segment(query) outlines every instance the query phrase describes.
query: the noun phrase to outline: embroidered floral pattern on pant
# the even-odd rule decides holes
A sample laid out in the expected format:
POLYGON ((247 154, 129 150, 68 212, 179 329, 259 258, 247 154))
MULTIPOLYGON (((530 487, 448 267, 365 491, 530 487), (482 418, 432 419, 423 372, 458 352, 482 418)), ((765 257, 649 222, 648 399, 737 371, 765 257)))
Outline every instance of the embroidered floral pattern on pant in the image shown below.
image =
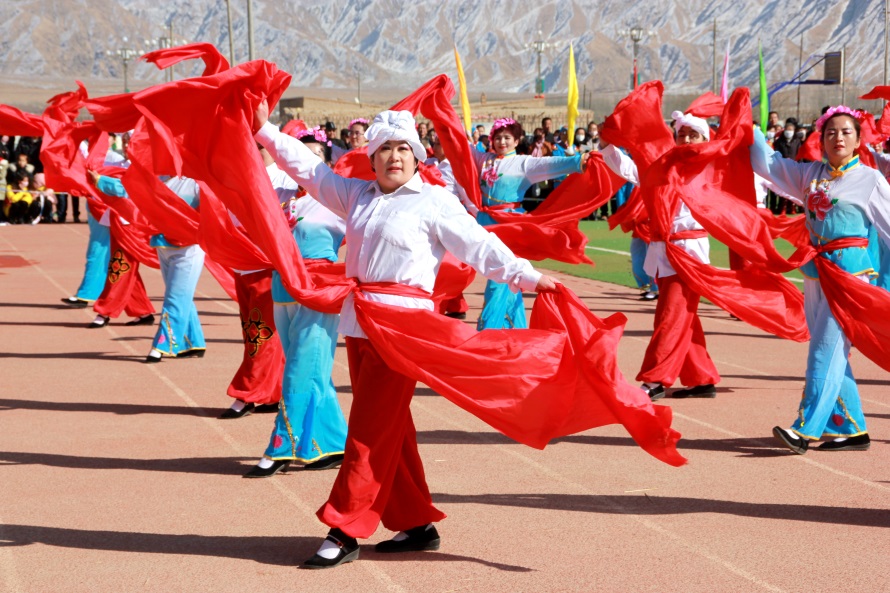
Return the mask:
POLYGON ((109 261, 108 270, 108 281, 113 284, 120 280, 120 276, 130 271, 131 267, 124 257, 122 250, 118 249, 113 252, 113 254, 109 261))
POLYGON ((260 349, 261 345, 273 337, 274 333, 273 329, 266 324, 262 318, 262 312, 257 308, 252 308, 248 316, 248 319, 242 322, 242 327, 248 347, 248 352, 251 357, 255 356, 260 349))

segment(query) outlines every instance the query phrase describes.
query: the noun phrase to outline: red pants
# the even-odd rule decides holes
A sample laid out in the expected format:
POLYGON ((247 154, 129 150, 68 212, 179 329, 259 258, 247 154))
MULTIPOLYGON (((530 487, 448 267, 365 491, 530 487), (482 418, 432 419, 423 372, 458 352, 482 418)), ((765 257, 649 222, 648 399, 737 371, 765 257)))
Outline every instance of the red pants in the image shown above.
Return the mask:
POLYGON ((469 309, 468 304, 462 293, 460 296, 440 301, 437 306, 437 310, 440 314, 451 313, 466 313, 469 309))
POLYGON ((353 394, 344 459, 328 500, 317 513, 320 520, 331 527, 337 527, 351 537, 368 538, 374 533, 381 521, 391 531, 402 531, 444 519, 446 515, 433 506, 416 442, 416 433, 409 406, 417 382, 390 369, 367 339, 345 337, 353 394))
POLYGON ((705 338, 697 312, 700 296, 687 287, 676 274, 665 278, 658 278, 659 294, 655 315, 653 335, 647 348, 641 370, 637 377, 638 382, 660 383, 666 386, 672 386, 678 379, 685 386, 694 386, 718 383, 721 377, 707 352, 705 338))
POLYGON ((265 404, 276 403, 280 400, 284 361, 283 349, 275 331, 271 284, 272 270, 265 270, 243 275, 238 273, 234 274, 236 294, 239 306, 244 350, 242 362, 227 391, 229 396, 243 401, 261 405, 265 404))
POLYGON ((101 295, 95 302, 93 308, 97 314, 116 319, 123 312, 132 317, 139 317, 154 313, 154 307, 149 299, 139 272, 139 262, 128 255, 112 232, 110 244, 111 254, 108 269, 108 275, 101 295))

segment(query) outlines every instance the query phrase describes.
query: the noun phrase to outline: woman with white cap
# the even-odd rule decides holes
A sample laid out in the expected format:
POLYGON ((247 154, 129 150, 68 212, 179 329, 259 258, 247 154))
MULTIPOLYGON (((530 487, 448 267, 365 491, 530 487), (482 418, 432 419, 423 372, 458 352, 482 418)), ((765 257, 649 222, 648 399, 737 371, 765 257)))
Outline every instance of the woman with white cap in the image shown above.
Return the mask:
MULTIPOLYGON (((262 102, 255 115, 256 140, 270 151, 278 165, 302 185, 313 197, 346 221, 346 275, 354 278, 368 300, 406 308, 434 310, 430 298, 437 272, 446 250, 490 279, 524 290, 556 290, 555 280, 534 270, 527 260, 516 258, 496 236, 484 230, 444 188, 424 183, 416 170, 427 154, 417 135, 414 118, 409 111, 379 113, 367 131, 368 151, 376 177, 373 182, 336 176, 306 145, 284 134, 268 122, 268 103, 262 102)), ((327 568, 357 559, 360 550, 356 539, 371 537, 380 522, 399 534, 375 547, 378 552, 400 552, 438 549, 440 539, 433 524, 446 516, 432 505, 416 443, 416 435, 409 407, 416 381, 389 368, 359 326, 351 294, 343 303, 339 331, 345 336, 353 395, 344 460, 327 503, 318 511, 318 517, 332 529, 317 552, 305 565, 311 568, 327 568)))
MULTIPOLYGON (((646 351, 642 367, 637 379, 653 401, 665 396, 665 386, 670 387, 678 378, 687 388, 673 391, 671 395, 676 398, 695 397, 715 397, 720 376, 707 351, 704 334, 697 312, 700 296, 691 290, 676 273, 667 256, 665 242, 653 240, 649 245, 644 264, 645 273, 656 279, 659 289, 659 298, 655 313, 654 332, 646 351)), ((668 240, 684 249, 692 257, 705 264, 709 263, 709 243, 707 232, 694 218, 686 204, 681 201, 680 207, 674 216, 668 240)), ((710 128, 705 120, 676 110, 672 115, 676 132, 676 145, 704 143, 710 139, 710 128)), ((605 162, 615 173, 636 185, 640 182, 636 165, 630 157, 613 145, 605 145, 602 149, 605 162)))

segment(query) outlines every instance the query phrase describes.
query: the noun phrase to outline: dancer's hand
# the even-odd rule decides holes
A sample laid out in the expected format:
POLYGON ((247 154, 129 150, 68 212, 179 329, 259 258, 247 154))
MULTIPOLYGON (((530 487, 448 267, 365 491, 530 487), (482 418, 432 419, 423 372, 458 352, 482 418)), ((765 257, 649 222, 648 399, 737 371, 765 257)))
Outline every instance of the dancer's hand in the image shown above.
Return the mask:
POLYGON ((94 170, 88 169, 87 172, 87 178, 88 182, 94 186, 96 186, 100 177, 98 173, 94 170))
POLYGON ((581 169, 581 173, 586 172, 587 167, 587 163, 590 156, 589 152, 581 154, 581 161, 580 165, 581 169))
POLYGON ((546 275, 542 275, 538 282, 536 286, 535 291, 539 293, 544 292, 553 292, 557 291, 557 287, 559 283, 556 279, 550 276, 546 275))
POLYGON ((269 108, 268 101, 265 97, 258 106, 254 114, 253 127, 253 133, 256 134, 259 130, 269 119, 269 108))

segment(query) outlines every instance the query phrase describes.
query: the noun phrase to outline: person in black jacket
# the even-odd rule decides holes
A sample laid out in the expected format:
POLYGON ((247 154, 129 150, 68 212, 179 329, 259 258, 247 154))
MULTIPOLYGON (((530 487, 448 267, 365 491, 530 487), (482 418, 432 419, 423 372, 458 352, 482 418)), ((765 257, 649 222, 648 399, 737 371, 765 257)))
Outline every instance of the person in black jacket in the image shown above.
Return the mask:
POLYGON ((800 148, 802 141, 797 134, 798 129, 797 122, 794 118, 790 118, 786 120, 783 133, 775 138, 773 146, 774 150, 778 152, 785 158, 795 159, 797 153, 800 148))

